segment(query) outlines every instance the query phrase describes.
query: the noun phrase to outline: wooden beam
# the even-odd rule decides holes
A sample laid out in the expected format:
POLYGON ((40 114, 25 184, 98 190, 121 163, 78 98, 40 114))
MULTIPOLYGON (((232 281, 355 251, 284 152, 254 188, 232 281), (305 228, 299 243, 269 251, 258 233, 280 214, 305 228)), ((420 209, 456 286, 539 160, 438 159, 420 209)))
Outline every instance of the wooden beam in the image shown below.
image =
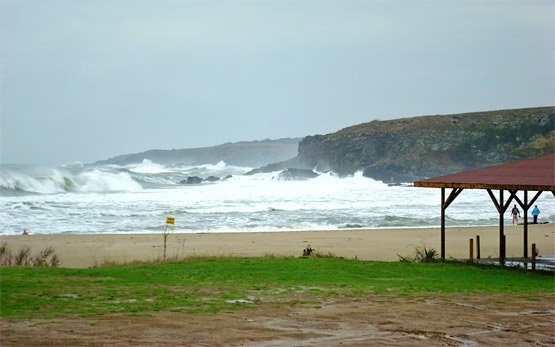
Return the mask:
POLYGON ((446 255, 445 246, 445 234, 446 222, 445 224, 446 216, 446 210, 449 206, 457 197, 463 190, 462 188, 454 188, 450 193, 448 198, 446 200, 445 193, 445 188, 441 188, 441 216, 440 221, 441 219, 440 242, 441 242, 440 247, 440 251, 441 259, 445 259, 446 255))
MULTIPOLYGON (((505 262, 506 254, 506 250, 504 228, 504 214, 510 205, 513 199, 523 208, 525 217, 524 245, 524 257, 527 258, 528 231, 527 228, 527 210, 539 197, 544 190, 539 189, 533 199, 528 204, 528 190, 536 190, 531 186, 522 186, 525 196, 523 203, 517 195, 520 186, 504 186, 499 188, 499 201, 492 191, 492 185, 480 187, 470 184, 453 184, 435 183, 429 184, 422 182, 415 182, 414 186, 421 187, 436 187, 441 188, 441 211, 440 252, 442 260, 446 258, 445 243, 446 215, 446 210, 451 204, 465 188, 477 188, 486 189, 499 214, 499 255, 501 263, 505 262), (510 196, 508 200, 504 203, 504 189, 508 189, 510 196), (446 200, 445 188, 453 188, 446 200)), ((555 188, 553 189, 548 189, 555 197, 555 188)), ((543 189, 546 187, 540 187, 543 189)))
POLYGON ((499 190, 499 202, 496 198, 491 190, 487 189, 489 195, 499 213, 499 252, 500 262, 504 262, 505 258, 506 250, 504 228, 504 214, 509 206, 510 202, 512 201, 513 197, 509 198, 508 203, 504 203, 503 189, 499 190))
POLYGON ((463 190, 462 188, 454 188, 451 192, 449 196, 445 202, 445 206, 444 204, 445 209, 449 207, 449 206, 457 197, 463 190))
POLYGON ((510 205, 514 197, 515 196, 511 196, 503 206, 502 213, 505 213, 510 205))
MULTIPOLYGON (((522 209, 527 209, 526 206, 526 204, 522 202, 518 196, 516 195, 518 191, 516 190, 509 190, 510 195, 512 200, 514 198, 518 204, 519 204, 522 209)), ((525 191, 526 193, 526 190, 525 191)))
POLYGON ((524 219, 523 240, 523 256, 524 258, 528 258, 528 213, 527 215, 529 205, 528 204, 528 191, 524 191, 524 207, 525 205, 524 211, 525 221, 524 219))
POLYGON ((540 190, 547 191, 551 191, 555 197, 555 186, 549 185, 536 185, 514 184, 493 184, 471 183, 442 182, 437 182, 415 181, 413 183, 415 187, 436 188, 451 188, 474 189, 491 189, 495 190, 502 189, 527 190, 532 191, 536 191, 540 190))
POLYGON ((536 269, 536 252, 537 252, 536 248, 536 244, 534 243, 532 243, 532 262, 531 269, 534 270, 536 269))
POLYGON ((501 211, 501 207, 496 198, 491 190, 492 189, 486 189, 489 195, 497 210, 499 212, 501 211))
MULTIPOLYGON (((505 243, 504 226, 504 213, 505 211, 500 208, 499 211, 499 244, 500 242, 499 249, 500 263, 503 263, 505 259, 505 253, 506 247, 505 243)), ((503 201, 503 190, 499 190, 499 202, 498 207, 504 206, 503 201)))
MULTIPOLYGON (((523 224, 524 225, 523 232, 523 257, 528 259, 528 211, 530 208, 539 197, 543 191, 538 191, 529 203, 528 200, 528 190, 524 190, 524 201, 521 201, 517 194, 518 191, 514 190, 509 190, 510 194, 511 194, 511 198, 514 198, 523 210, 524 219, 523 224)), ((509 200, 506 205, 505 210, 508 208, 509 200)))
POLYGON ((440 251, 441 259, 445 261, 445 188, 441 188, 441 216, 440 220, 441 220, 440 241, 441 242, 440 247, 440 251))
POLYGON ((476 235, 476 259, 480 259, 481 258, 480 245, 480 236, 478 235, 476 235))
MULTIPOLYGON (((542 190, 541 190, 536 193, 536 194, 530 202, 528 206, 528 208, 532 206, 540 196, 543 192, 542 190)), ((554 194, 555 196, 555 193, 554 194)))

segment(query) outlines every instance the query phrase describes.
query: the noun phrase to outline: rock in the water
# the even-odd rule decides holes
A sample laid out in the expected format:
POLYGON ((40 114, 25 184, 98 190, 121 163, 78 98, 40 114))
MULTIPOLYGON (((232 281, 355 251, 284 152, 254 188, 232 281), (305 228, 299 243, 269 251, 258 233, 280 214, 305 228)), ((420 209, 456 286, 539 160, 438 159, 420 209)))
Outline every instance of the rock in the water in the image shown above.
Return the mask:
POLYGON ((210 176, 205 179, 203 180, 206 182, 215 182, 220 180, 220 178, 215 176, 210 176))
POLYGON ((190 176, 185 180, 180 181, 181 184, 198 184, 202 183, 202 178, 201 178, 197 176, 190 176))
POLYGON ((290 168, 288 169, 283 171, 278 175, 278 179, 281 180, 305 180, 317 177, 319 175, 318 174, 311 170, 303 169, 298 169, 290 168))

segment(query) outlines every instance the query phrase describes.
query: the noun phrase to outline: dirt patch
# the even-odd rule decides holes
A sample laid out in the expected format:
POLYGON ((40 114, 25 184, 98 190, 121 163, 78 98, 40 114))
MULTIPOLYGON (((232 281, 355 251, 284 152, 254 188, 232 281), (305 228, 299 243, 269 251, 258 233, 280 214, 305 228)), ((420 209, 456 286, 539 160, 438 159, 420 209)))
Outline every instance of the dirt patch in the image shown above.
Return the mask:
POLYGON ((555 294, 529 295, 460 295, 456 294, 405 299, 382 296, 371 296, 354 300, 349 298, 335 298, 294 305, 290 303, 262 302, 239 311, 213 314, 187 314, 167 312, 144 313, 134 316, 114 314, 91 318, 39 319, 24 321, 1 321, 1 346, 35 345, 48 346, 83 345, 148 345, 167 346, 172 345, 205 346, 223 345, 230 346, 357 346, 380 345, 400 346, 413 345, 524 345, 555 346, 555 294))

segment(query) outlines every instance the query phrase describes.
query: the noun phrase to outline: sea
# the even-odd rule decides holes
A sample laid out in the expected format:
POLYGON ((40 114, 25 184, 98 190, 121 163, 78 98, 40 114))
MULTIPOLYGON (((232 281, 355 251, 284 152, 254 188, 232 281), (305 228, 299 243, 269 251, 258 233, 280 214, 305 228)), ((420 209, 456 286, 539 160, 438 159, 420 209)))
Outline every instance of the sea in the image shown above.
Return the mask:
MULTIPOLYGON (((412 181, 399 185, 391 185, 365 177, 359 172, 351 176, 340 176, 330 172, 322 173, 316 178, 300 181, 282 179, 279 172, 244 175, 253 168, 228 165, 224 162, 205 165, 165 165, 146 160, 140 163, 125 165, 97 165, 77 163, 66 165, 0 165, 0 235, 18 235, 26 228, 31 234, 55 234, 150 233, 168 230, 185 233, 290 231, 297 230, 324 230, 440 227, 440 189, 412 187, 412 181), (190 176, 206 177, 215 176, 222 180, 193 184, 180 183, 190 176), (175 217, 175 225, 166 224, 166 216, 175 217)), ((487 192, 483 190, 464 190, 446 211, 446 226, 477 226, 498 225, 498 214, 487 192)), ((555 199, 550 192, 544 192, 536 202, 541 211, 540 221, 555 223, 555 199)), ((506 223, 510 225, 511 221, 507 211, 506 223)))

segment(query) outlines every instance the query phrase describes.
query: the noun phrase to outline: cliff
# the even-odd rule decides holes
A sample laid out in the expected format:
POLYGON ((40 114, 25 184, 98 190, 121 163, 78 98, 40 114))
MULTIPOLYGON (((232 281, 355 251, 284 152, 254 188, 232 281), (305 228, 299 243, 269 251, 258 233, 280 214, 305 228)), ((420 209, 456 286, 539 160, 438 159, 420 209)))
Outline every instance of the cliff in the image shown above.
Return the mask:
POLYGON ((363 171, 364 175, 387 182, 411 182, 418 179, 452 173, 509 161, 555 152, 555 107, 539 107, 533 108, 504 110, 447 115, 423 116, 385 121, 374 121, 346 128, 331 134, 305 137, 299 144, 297 157, 282 163, 276 163, 258 170, 258 172, 292 167, 322 171, 333 171, 339 174, 351 174, 357 171, 363 171))
POLYGON ((142 162, 145 158, 160 164, 177 164, 177 163, 189 165, 214 164, 224 160, 229 165, 233 165, 249 167, 255 167, 265 165, 273 162, 285 160, 294 157, 297 153, 299 138, 286 138, 275 140, 247 141, 232 143, 228 143, 210 147, 186 149, 160 150, 151 150, 139 153, 123 155, 117 156, 106 160, 98 161, 94 164, 109 164, 126 165, 132 163, 142 162))

